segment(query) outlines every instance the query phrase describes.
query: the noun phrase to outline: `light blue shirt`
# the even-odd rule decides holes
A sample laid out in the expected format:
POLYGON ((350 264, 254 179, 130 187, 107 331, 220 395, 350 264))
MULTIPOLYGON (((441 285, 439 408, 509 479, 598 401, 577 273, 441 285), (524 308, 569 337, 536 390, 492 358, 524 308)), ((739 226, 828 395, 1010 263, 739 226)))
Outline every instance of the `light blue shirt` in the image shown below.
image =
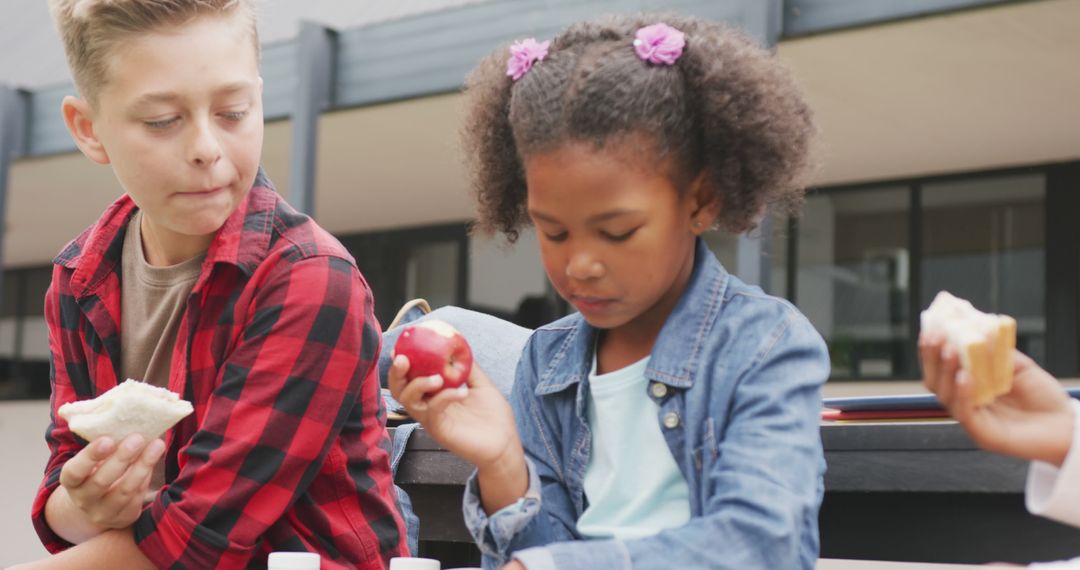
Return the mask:
POLYGON ((583 537, 631 539, 651 536, 665 529, 681 526, 690 520, 689 490, 660 430, 658 421, 659 407, 648 395, 645 372, 649 361, 648 357, 621 369, 598 375, 595 355, 589 385, 588 419, 592 434, 592 449, 585 473, 584 490, 589 505, 578 520, 578 531, 583 537))

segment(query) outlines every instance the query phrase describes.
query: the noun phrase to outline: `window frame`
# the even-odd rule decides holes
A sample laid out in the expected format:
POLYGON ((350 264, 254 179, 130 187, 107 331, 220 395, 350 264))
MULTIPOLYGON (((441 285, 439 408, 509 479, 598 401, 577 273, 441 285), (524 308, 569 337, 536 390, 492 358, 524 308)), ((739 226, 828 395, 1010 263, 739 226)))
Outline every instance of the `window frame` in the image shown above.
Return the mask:
MULTIPOLYGON (((923 233, 924 229, 923 190, 925 186, 942 183, 987 180, 1025 175, 1042 175, 1045 181, 1044 192, 1045 272, 1046 364, 1048 371, 1057 376, 1077 376, 1080 371, 1080 267, 1080 224, 1076 218, 1080 212, 1080 161, 982 170, 815 187, 808 190, 807 196, 830 196, 852 192, 870 192, 878 190, 906 188, 909 196, 908 214, 908 248, 910 259, 908 285, 908 370, 919 371, 916 348, 919 332, 919 315, 929 301, 922 298, 923 233)), ((785 294, 788 300, 797 306, 799 259, 799 217, 788 218, 785 294)), ((834 377, 829 381, 852 382, 913 380, 910 376, 895 376, 878 378, 834 377)))

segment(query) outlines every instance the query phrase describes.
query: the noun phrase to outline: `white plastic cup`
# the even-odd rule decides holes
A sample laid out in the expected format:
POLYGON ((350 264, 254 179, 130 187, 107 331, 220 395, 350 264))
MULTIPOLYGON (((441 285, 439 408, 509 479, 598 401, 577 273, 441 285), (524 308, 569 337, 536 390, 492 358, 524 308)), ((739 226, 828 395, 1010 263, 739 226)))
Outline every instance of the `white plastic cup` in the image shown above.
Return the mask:
POLYGON ((395 557, 390 559, 389 570, 441 570, 441 565, 438 560, 426 558, 404 557, 395 557))
POLYGON ((319 554, 315 553, 301 552, 272 552, 269 556, 267 570, 320 570, 321 559, 319 554))

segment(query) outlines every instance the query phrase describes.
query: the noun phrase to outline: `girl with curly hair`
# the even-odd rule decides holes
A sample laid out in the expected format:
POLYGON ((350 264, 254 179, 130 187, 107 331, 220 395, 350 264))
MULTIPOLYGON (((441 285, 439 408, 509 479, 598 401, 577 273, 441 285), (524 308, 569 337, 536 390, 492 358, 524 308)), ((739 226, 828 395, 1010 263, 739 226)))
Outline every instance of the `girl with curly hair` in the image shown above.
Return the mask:
POLYGON ((800 203, 814 129, 811 114, 788 73, 771 54, 722 24, 683 17, 635 16, 573 24, 550 42, 521 41, 486 58, 468 78, 469 115, 463 138, 479 203, 479 227, 515 238, 524 225, 536 226, 545 270, 554 287, 578 312, 535 331, 524 348, 508 404, 483 372, 474 371, 465 390, 444 390, 440 376, 404 381, 409 361, 399 354, 388 374, 392 392, 437 441, 478 468, 467 484, 463 515, 489 566, 540 568, 813 568, 818 552, 817 514, 822 495, 824 463, 819 434, 820 387, 830 372, 825 343, 795 307, 727 273, 700 237, 715 226, 739 233, 756 227, 770 204, 791 211, 800 203))

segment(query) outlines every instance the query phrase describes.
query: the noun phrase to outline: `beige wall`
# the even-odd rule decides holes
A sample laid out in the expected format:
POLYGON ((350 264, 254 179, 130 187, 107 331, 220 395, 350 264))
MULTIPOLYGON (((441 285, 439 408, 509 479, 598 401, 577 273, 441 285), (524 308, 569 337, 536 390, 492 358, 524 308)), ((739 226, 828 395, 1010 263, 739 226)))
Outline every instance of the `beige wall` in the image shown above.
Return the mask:
MULTIPOLYGON (((1039 0, 783 41, 778 48, 779 57, 791 67, 815 110, 821 130, 821 169, 814 184, 824 185, 986 169, 1080 159, 1080 73, 1072 72, 1080 55, 1080 37, 1073 24, 1080 20, 1080 0, 1039 0)), ((326 113, 321 119, 317 162, 316 219, 331 232, 348 233, 463 221, 474 216, 457 140, 462 123, 462 97, 456 93, 326 113)), ((16 162, 12 168, 3 261, 8 267, 45 264, 66 242, 88 225, 121 190, 107 167, 94 165, 77 153, 16 162)), ((291 128, 286 120, 267 125, 262 161, 278 189, 287 194, 291 128)))
POLYGON ((783 41, 777 51, 803 86, 821 127, 821 168, 816 183, 822 185, 901 178, 1080 159, 1080 73, 1076 73, 1080 42, 1075 23, 1080 21, 1080 0, 1046 0, 1017 3, 783 41))

